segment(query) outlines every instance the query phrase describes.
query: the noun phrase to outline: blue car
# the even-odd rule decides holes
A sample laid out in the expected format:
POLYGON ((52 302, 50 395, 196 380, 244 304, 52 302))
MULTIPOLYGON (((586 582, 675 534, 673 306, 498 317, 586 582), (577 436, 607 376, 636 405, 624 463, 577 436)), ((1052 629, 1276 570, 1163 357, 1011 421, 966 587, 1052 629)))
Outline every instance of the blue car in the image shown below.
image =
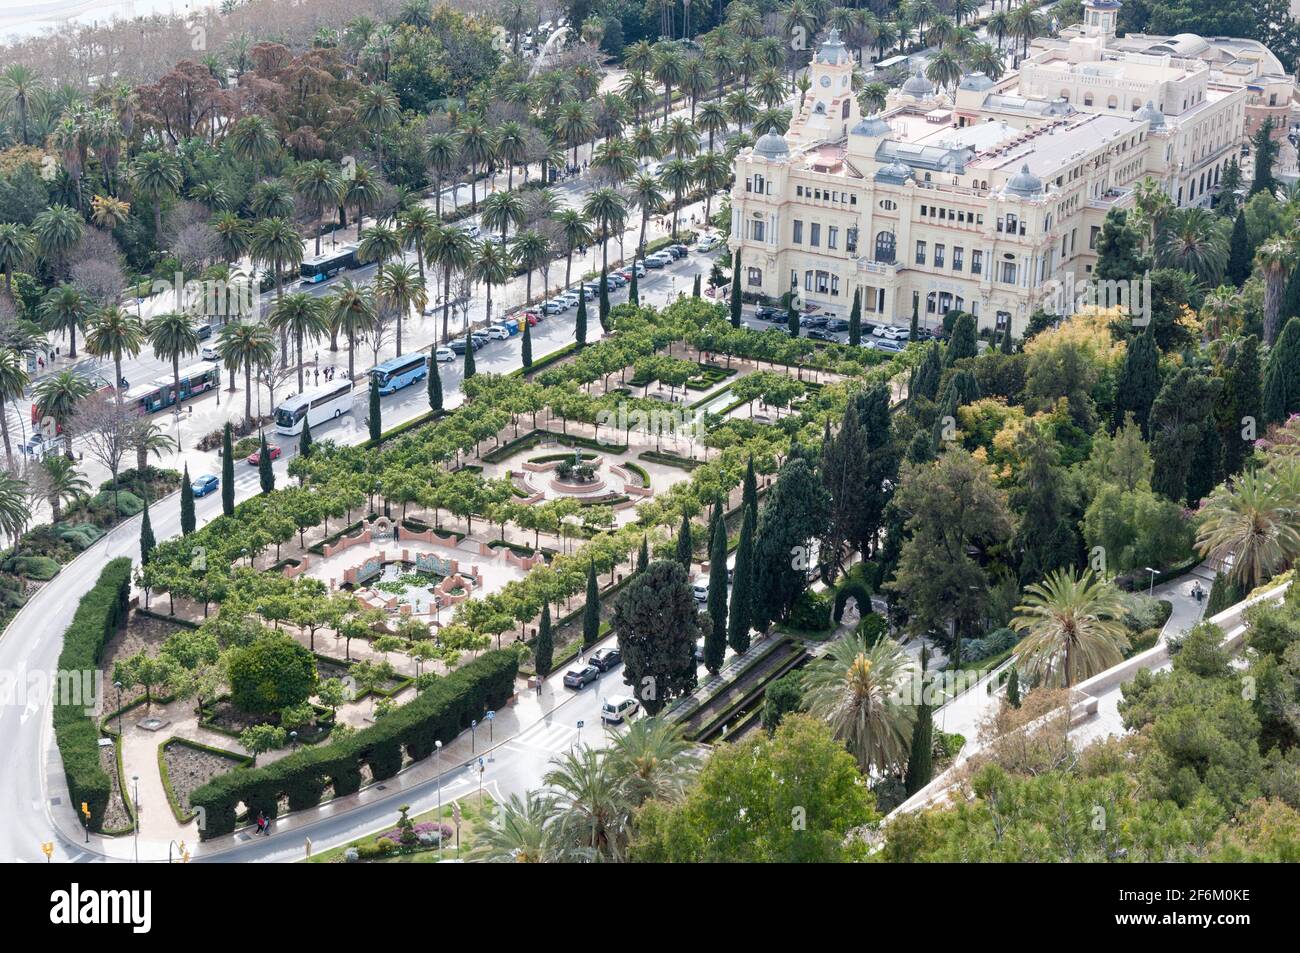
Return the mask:
POLYGON ((217 490, 219 486, 219 479, 216 475, 210 474, 205 474, 200 476, 193 481, 191 486, 193 494, 196 498, 205 496, 217 490))

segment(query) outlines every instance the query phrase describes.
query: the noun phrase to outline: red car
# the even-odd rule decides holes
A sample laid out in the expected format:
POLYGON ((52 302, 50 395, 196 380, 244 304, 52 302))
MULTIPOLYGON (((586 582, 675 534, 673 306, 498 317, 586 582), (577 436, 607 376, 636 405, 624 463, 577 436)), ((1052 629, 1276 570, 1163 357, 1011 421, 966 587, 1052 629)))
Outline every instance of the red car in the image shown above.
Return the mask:
POLYGON ((541 322, 543 318, 541 314, 535 311, 524 311, 522 315, 527 321, 529 326, 534 326, 541 322))
MULTIPOLYGON (((247 457, 247 462, 251 465, 257 466, 260 462, 260 448, 252 453, 247 457)), ((270 459, 274 461, 281 456, 282 451, 279 446, 269 445, 269 451, 270 459)))

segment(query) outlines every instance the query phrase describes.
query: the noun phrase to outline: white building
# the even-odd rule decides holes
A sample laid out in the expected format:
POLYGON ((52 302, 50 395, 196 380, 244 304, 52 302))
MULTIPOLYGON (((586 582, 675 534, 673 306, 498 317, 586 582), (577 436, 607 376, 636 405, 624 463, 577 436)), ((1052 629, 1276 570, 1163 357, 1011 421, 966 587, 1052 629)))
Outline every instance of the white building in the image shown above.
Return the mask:
POLYGON ((1132 204, 1132 187, 1146 176, 1156 179, 1179 206, 1208 204, 1230 158, 1238 153, 1245 134, 1247 88, 1221 79, 1203 61, 1161 53, 1113 52, 1110 47, 1118 4, 1110 0, 1085 0, 1085 24, 1064 44, 1034 51, 1021 70, 996 82, 979 73, 967 75, 953 91, 939 91, 918 72, 891 94, 883 113, 863 119, 851 90, 852 60, 833 30, 810 64, 812 84, 805 106, 793 119, 787 136, 768 134, 736 159, 731 246, 740 251, 741 288, 775 298, 794 288, 803 304, 847 313, 855 292, 861 290, 864 318, 907 324, 915 306, 923 322, 932 325, 950 308, 972 312, 982 328, 1011 328, 1017 336, 1042 300, 1048 279, 1085 281, 1096 263, 1095 240, 1108 209, 1132 204))

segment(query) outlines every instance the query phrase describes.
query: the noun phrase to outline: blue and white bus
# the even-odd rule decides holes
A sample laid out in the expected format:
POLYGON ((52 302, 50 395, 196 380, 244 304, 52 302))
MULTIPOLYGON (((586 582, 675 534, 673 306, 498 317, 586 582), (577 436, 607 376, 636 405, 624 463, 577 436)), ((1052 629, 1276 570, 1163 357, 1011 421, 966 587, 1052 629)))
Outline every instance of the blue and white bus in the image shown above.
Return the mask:
POLYGON ((303 260, 300 266, 300 276, 303 284, 315 284, 331 278, 341 270, 354 268, 358 266, 355 246, 345 245, 331 251, 303 260))
POLYGON ((275 423, 278 434, 293 435, 301 433, 304 420, 308 420, 313 428, 352 410, 353 383, 349 380, 341 380, 307 390, 284 401, 275 409, 275 423))
POLYGON ((395 357, 376 366, 369 373, 377 381, 379 393, 385 396, 409 385, 425 379, 427 375, 427 355, 420 352, 416 352, 395 357))

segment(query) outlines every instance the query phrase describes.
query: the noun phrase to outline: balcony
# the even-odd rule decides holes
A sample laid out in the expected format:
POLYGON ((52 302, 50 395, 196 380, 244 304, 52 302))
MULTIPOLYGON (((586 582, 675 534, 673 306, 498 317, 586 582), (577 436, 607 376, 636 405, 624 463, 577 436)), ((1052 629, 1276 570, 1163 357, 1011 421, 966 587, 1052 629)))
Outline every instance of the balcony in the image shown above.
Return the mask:
POLYGON ((1117 189, 1111 188, 1097 198, 1089 198, 1087 202, 1088 207, 1096 210, 1107 211, 1114 207, 1127 206, 1133 193, 1133 189, 1117 189))

